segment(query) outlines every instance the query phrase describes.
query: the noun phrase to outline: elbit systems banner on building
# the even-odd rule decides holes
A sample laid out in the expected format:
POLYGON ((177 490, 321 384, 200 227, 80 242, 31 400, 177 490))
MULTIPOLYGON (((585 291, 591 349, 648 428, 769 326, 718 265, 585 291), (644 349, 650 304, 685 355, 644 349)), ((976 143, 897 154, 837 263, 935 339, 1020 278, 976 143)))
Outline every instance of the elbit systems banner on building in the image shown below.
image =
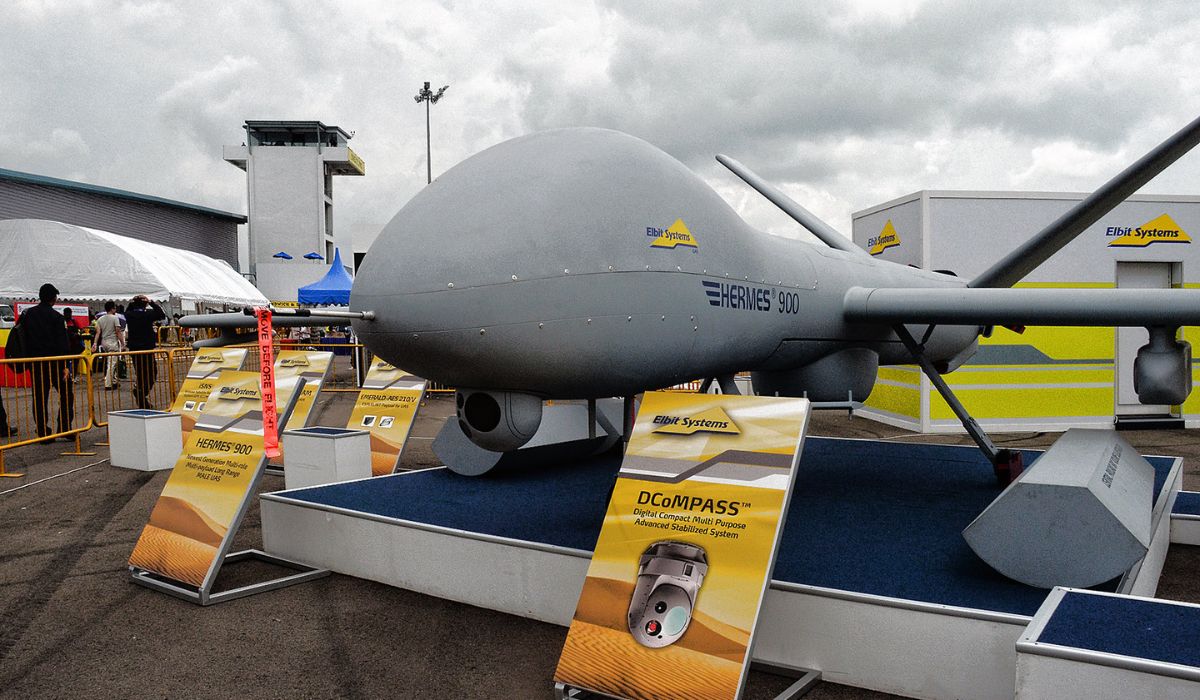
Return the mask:
POLYGON ((279 352, 274 363, 274 370, 276 393, 276 402, 281 411, 287 406, 301 378, 306 381, 287 424, 278 432, 305 427, 307 423, 320 389, 328 374, 332 363, 333 353, 328 351, 283 350, 279 352))
POLYGON ((237 521, 264 461, 261 403, 257 372, 224 371, 219 377, 160 496, 129 560, 130 565, 199 588, 208 582, 221 555, 227 548, 226 538, 236 529, 237 521))
POLYGON ((557 682, 618 697, 639 698, 733 699, 740 695, 762 598, 769 580, 807 424, 810 403, 803 399, 647 392, 641 406, 555 676, 557 682))
POLYGON ((206 402, 214 386, 217 377, 225 370, 237 370, 241 369, 248 351, 244 348, 203 348, 198 351, 190 367, 178 394, 170 409, 180 414, 183 440, 185 444, 198 416, 204 411, 206 402))
POLYGON ((347 424, 348 428, 370 431, 372 474, 376 476, 393 473, 397 466, 427 385, 426 381, 395 367, 379 358, 374 358, 347 424))

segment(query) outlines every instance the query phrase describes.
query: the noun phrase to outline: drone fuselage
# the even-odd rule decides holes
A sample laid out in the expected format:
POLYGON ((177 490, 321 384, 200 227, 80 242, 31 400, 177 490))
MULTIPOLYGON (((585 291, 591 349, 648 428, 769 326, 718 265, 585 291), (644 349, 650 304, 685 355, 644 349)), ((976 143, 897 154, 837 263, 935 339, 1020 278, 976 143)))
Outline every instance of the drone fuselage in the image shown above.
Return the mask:
MULTIPOLYGON (((964 283, 953 276, 906 267, 808 242, 765 234, 747 225, 704 181, 667 154, 636 138, 601 129, 566 129, 513 139, 465 160, 412 199, 385 228, 372 247, 354 284, 351 307, 375 310, 375 321, 354 323, 357 334, 381 357, 421 376, 452 386, 524 392, 547 398, 586 398, 627 395, 692 379, 742 371, 787 372, 851 348, 873 351, 882 364, 912 361, 888 325, 850 323, 843 320, 843 299, 849 287, 963 287, 964 283)), ((926 352, 933 361, 949 362, 970 352, 980 328, 946 325, 926 338, 926 352)), ((925 337, 924 325, 911 329, 917 338, 925 337)))

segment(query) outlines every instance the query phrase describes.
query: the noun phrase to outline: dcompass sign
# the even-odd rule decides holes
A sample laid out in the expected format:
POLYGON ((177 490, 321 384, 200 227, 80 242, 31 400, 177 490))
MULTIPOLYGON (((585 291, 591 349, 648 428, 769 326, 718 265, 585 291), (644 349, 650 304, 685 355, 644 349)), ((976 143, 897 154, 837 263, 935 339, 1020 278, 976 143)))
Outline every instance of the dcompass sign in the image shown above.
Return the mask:
POLYGON ((555 682, 620 698, 711 699, 735 700, 741 693, 763 594, 769 581, 808 418, 809 405, 806 399, 647 392, 640 408, 555 676, 555 682))

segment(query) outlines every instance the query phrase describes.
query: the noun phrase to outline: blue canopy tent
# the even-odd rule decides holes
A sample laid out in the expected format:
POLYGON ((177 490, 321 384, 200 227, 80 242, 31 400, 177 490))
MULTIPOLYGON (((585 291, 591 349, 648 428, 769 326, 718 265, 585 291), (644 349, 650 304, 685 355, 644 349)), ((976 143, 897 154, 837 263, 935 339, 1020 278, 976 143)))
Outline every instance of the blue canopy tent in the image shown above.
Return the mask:
POLYGON ((353 280, 344 267, 340 258, 340 251, 335 251, 333 262, 328 272, 321 280, 299 288, 297 301, 301 304, 326 305, 348 305, 353 280))

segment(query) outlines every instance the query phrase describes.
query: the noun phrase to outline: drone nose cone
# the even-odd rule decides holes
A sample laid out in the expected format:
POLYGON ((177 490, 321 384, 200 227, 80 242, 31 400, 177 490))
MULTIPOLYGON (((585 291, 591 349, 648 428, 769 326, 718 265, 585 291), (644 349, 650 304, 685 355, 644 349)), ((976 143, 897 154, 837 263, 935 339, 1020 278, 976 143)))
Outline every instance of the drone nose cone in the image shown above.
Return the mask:
POLYGON ((647 229, 666 229, 682 217, 688 224, 734 236, 746 227, 728 205, 701 179, 668 154, 641 140, 616 131, 588 128, 543 132, 503 142, 458 164, 412 198, 383 230, 365 258, 363 278, 355 284, 365 296, 389 292, 423 293, 614 269, 645 269, 647 255, 658 255, 657 262, 664 262, 663 250, 648 251, 647 229))
MULTIPOLYGON (((666 326, 677 323, 688 333, 671 332, 686 353, 697 327, 691 312, 680 312, 670 285, 686 285, 687 298, 703 301, 695 277, 709 265, 723 269, 749 268, 740 258, 750 254, 746 245, 729 247, 729 240, 743 240, 749 228, 705 182, 668 154, 634 137, 603 129, 566 129, 530 135, 499 144, 458 164, 412 198, 385 227, 368 252, 351 294, 354 307, 375 310, 376 321, 355 326, 374 351, 397 365, 442 383, 479 387, 583 385, 589 380, 570 376, 561 359, 565 342, 577 356, 587 355, 622 332, 647 345, 646 358, 674 342, 635 331, 634 318, 659 320, 655 330, 666 335, 666 326), (668 270, 679 277, 654 279, 652 272, 668 270), (620 325, 603 331, 611 321, 620 325)), ((630 363, 651 362, 638 355, 630 363)))

